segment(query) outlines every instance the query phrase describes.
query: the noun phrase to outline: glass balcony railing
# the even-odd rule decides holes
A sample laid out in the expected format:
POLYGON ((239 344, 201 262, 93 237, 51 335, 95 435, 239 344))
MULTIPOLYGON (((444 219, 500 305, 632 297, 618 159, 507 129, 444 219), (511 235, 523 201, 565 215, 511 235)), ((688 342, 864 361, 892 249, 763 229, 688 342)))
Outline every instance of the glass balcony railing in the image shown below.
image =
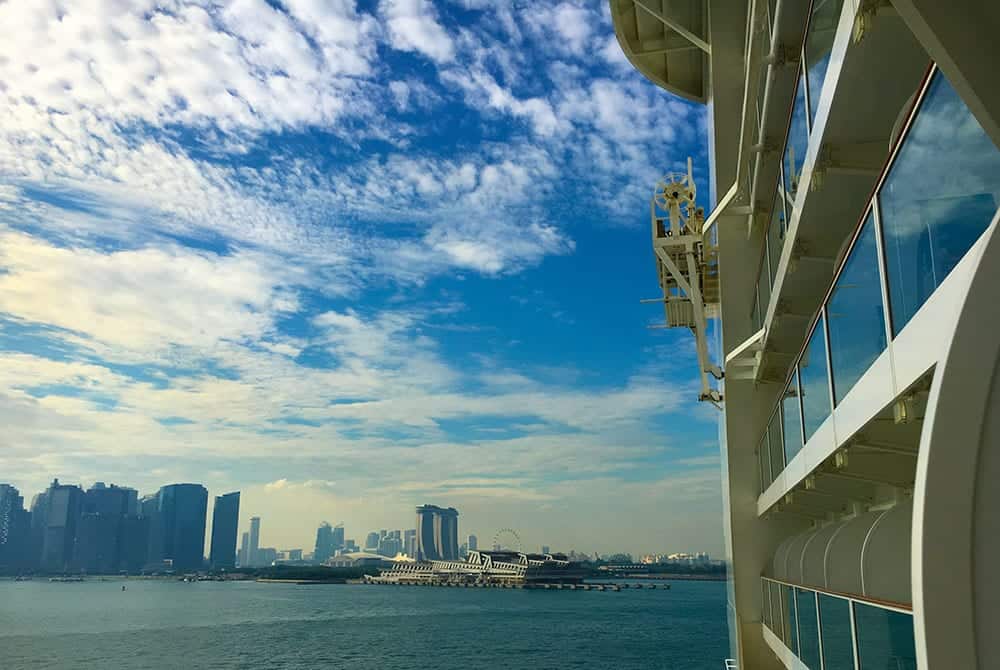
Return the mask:
MULTIPOLYGON (((943 75, 935 69, 923 89, 906 128, 847 253, 835 275, 829 295, 820 307, 803 350, 790 366, 789 380, 772 416, 779 417, 783 457, 776 460, 773 447, 776 436, 772 418, 758 447, 763 492, 810 438, 920 308, 986 230, 997 211, 1000 200, 1000 153, 943 75)), ((760 283, 770 285, 770 276, 763 276, 760 283)))
MULTIPOLYGON (((779 172, 777 193, 773 202, 771 219, 763 250, 756 290, 756 304, 752 306, 754 331, 758 331, 765 321, 768 303, 760 297, 769 299, 785 238, 788 217, 793 206, 822 87, 825 79, 837 26, 844 0, 816 0, 810 16, 806 36, 800 55, 802 66, 799 71, 793 104, 791 108, 779 172)), ((756 78, 757 92, 757 104, 753 118, 753 132, 757 142, 763 142, 762 129, 768 72, 768 66, 763 64, 756 78)), ((763 34, 763 39, 772 40, 774 7, 770 1, 765 7, 768 28, 763 34)), ((748 166, 748 193, 753 192, 754 164, 752 159, 748 166)))
POLYGON ((879 603, 862 598, 789 584, 762 576, 762 621, 765 627, 798 657, 804 666, 812 670, 916 670, 916 655, 912 613, 907 605, 879 603))

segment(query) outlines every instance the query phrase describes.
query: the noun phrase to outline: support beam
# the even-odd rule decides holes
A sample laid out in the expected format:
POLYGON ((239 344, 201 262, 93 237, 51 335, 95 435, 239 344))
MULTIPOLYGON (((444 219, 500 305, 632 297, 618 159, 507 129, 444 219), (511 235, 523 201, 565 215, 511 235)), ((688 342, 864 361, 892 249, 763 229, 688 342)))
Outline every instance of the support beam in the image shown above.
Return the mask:
POLYGON ((646 4, 646 0, 633 0, 636 7, 641 9, 661 22, 667 28, 681 36, 708 55, 711 55, 711 46, 704 40, 673 19, 646 4))

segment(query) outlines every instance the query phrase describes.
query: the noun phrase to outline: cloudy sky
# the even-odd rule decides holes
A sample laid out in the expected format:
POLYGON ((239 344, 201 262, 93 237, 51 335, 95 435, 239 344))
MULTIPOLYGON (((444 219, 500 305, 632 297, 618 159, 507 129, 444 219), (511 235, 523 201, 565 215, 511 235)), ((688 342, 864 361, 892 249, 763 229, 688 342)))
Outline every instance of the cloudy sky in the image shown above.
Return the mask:
POLYGON ((95 479, 133 486, 145 494, 169 482, 201 481, 212 494, 243 490, 242 517, 263 516, 262 544, 309 549, 319 521, 345 522, 348 537, 362 538, 371 529, 412 527, 415 504, 453 505, 461 511, 460 532, 489 537, 500 527, 517 528, 528 548, 722 551, 716 411, 697 404, 693 342, 688 334, 646 329, 659 315, 637 299, 657 295, 646 204, 656 178, 694 156, 697 167, 705 161, 705 113, 644 81, 625 61, 613 36, 606 2, 492 0, 7 0, 0 3, 0 392, 0 476, 30 497, 54 477, 89 486, 95 479))

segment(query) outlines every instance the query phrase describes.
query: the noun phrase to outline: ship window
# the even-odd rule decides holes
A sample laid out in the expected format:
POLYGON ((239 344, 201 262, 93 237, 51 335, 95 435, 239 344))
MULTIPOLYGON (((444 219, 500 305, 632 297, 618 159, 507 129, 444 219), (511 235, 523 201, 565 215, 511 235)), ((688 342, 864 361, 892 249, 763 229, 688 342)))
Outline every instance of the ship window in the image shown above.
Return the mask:
POLYGON ((819 629, 816 607, 816 592, 800 589, 795 589, 798 615, 800 652, 798 657, 810 668, 820 668, 819 629))
POLYGON ((817 0, 814 4, 805 46, 805 54, 809 92, 810 120, 814 123, 822 87, 829 65, 831 53, 844 0, 817 0))
POLYGON ((797 375, 793 374, 784 394, 781 405, 782 409, 785 465, 802 449, 802 432, 797 375))
POLYGON ((997 210, 997 196, 1000 191, 1000 153, 946 79, 939 72, 934 78, 882 188, 879 193, 894 336, 902 329, 986 229, 997 210))
POLYGON ((801 390, 805 438, 807 442, 815 432, 831 413, 829 389, 829 380, 826 355, 825 319, 821 316, 816 325, 799 362, 799 375, 801 390))
POLYGON ((786 143, 783 163, 784 173, 784 183, 786 192, 794 198, 801 176, 808 140, 807 114, 805 96, 805 87, 801 75, 796 94, 786 143))
POLYGON ((871 366, 886 346, 884 311, 879 274, 874 223, 870 214, 853 247, 834 286, 826 311, 829 333, 833 383, 835 404, 839 404, 866 370, 871 366))
POLYGON ((772 482, 783 469, 785 465, 781 421, 781 411, 775 411, 769 423, 768 430, 770 450, 771 478, 772 482))
POLYGON ((845 599, 819 594, 818 599, 819 603, 823 664, 824 670, 854 670, 853 645, 850 616, 850 603, 845 599))
POLYGON ((916 656, 912 615, 869 605, 854 602, 856 630, 860 670, 883 670, 887 668, 916 668, 916 656))

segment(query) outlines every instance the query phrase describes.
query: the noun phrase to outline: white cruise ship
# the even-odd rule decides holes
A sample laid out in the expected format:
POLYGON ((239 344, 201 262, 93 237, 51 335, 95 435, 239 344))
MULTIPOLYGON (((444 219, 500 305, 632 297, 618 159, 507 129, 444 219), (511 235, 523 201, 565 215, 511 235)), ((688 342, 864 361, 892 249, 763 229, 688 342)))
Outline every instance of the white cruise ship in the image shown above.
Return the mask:
POLYGON ((1000 580, 995 569, 1000 530, 1000 381, 1000 237, 995 233, 1000 189, 1000 1, 979 0, 609 0, 617 38, 629 61, 646 77, 676 95, 707 106, 711 189, 704 212, 699 209, 689 172, 668 176, 653 189, 651 232, 667 326, 689 328, 697 339, 703 399, 722 409, 720 427, 729 587, 730 667, 829 670, 987 669, 1000 667, 1000 580))

